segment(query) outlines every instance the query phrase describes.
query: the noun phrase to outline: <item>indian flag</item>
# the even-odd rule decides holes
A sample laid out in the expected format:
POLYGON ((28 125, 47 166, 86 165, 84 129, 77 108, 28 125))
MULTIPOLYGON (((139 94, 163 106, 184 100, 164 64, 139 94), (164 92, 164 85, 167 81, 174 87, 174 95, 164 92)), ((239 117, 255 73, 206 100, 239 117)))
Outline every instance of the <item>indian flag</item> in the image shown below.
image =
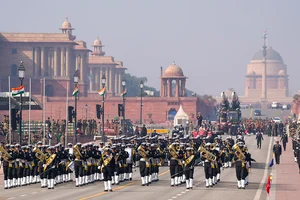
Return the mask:
POLYGON ((98 90, 98 94, 101 96, 104 96, 106 92, 106 87, 101 88, 103 89, 98 90))
POLYGON ((74 89, 73 94, 72 92, 72 96, 76 96, 74 95, 78 94, 79 90, 77 85, 74 89))
POLYGON ((24 85, 16 88, 12 88, 12 96, 16 96, 20 94, 23 94, 24 92, 24 85))
POLYGON ((126 87, 122 93, 121 92, 121 97, 125 96, 127 92, 126 87))

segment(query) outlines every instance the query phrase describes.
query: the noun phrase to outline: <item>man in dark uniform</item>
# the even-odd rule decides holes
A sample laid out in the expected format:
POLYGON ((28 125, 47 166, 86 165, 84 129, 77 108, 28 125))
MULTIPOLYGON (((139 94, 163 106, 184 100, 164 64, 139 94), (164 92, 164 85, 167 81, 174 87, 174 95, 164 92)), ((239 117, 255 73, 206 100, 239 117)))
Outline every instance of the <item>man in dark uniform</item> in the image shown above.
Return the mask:
POLYGON ((105 192, 110 191, 112 192, 112 176, 114 176, 115 160, 110 148, 105 148, 102 156, 101 157, 101 164, 102 162, 101 170, 103 174, 104 178, 104 190, 105 192))
POLYGON ((203 117, 202 116, 200 112, 199 111, 197 118, 197 128, 199 128, 202 124, 203 117))
POLYGON ((143 137, 147 135, 147 129, 145 125, 146 124, 144 124, 141 130, 141 132, 140 136, 143 137))
POLYGON ((257 148, 261 149, 261 145, 262 141, 263 139, 264 141, 263 136, 261 132, 258 132, 256 135, 257 144, 257 148))
POLYGON ((300 147, 299 149, 300 145, 300 137, 298 137, 297 140, 297 144, 298 146, 296 154, 297 154, 297 160, 299 171, 299 175, 300 173, 300 147))
POLYGON ((285 133, 284 132, 281 138, 281 141, 283 145, 284 151, 286 151, 286 143, 288 143, 288 135, 285 133))
POLYGON ((279 145, 279 140, 276 140, 276 144, 274 144, 273 148, 273 152, 275 156, 275 158, 276 164, 280 164, 280 156, 282 152, 282 148, 280 144, 279 145))

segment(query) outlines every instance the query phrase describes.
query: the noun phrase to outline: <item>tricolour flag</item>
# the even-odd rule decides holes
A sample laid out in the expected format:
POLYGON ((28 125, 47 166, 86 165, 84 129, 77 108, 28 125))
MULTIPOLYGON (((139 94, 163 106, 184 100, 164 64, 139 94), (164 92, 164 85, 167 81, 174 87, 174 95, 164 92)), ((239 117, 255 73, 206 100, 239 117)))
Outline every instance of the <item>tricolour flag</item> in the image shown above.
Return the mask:
POLYGON ((72 96, 76 96, 74 95, 78 94, 79 90, 78 86, 76 86, 73 91, 72 96))
POLYGON ((268 194, 269 197, 270 189, 271 187, 269 183, 267 183, 266 186, 266 190, 268 194))
POLYGON ((12 96, 16 96, 17 95, 25 93, 24 92, 24 85, 21 86, 16 88, 12 88, 12 96))
POLYGON ((106 92, 106 87, 101 88, 103 89, 98 90, 98 94, 101 96, 104 96, 106 92))
POLYGON ((121 97, 126 96, 127 92, 126 87, 122 93, 121 92, 121 97))

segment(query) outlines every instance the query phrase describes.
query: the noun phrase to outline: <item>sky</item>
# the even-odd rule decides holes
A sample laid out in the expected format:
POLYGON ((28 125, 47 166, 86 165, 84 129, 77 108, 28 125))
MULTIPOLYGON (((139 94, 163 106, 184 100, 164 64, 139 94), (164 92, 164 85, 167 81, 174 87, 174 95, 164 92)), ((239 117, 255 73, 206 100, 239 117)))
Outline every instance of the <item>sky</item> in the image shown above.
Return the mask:
POLYGON ((263 31, 268 30, 268 44, 279 52, 288 68, 290 91, 291 95, 295 94, 300 88, 298 82, 300 74, 300 28, 299 24, 300 14, 299 10, 300 0, 253 0, 249 1, 241 0, 111 0, 53 0, 49 1, 37 0, 2 0, 0 16, 0 32, 57 32, 67 16, 74 29, 74 33, 78 40, 85 40, 89 49, 98 35, 105 47, 103 48, 107 55, 123 62, 129 73, 141 77, 146 76, 148 80, 147 85, 160 89, 160 67, 166 68, 174 62, 183 69, 184 75, 188 77, 187 88, 199 94, 208 94, 217 95, 229 88, 234 88, 240 96, 244 95, 246 67, 255 53, 263 46, 263 31))

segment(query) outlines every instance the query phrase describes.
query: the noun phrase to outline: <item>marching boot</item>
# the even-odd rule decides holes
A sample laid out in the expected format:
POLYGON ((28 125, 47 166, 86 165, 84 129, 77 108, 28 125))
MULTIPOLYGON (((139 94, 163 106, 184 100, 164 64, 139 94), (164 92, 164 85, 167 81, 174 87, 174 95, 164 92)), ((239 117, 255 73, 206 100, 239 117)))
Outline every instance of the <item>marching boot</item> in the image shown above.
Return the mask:
POLYGON ((172 179, 171 177, 171 187, 174 187, 175 182, 173 177, 172 179))
POLYGON ((25 185, 29 185, 30 183, 30 176, 26 176, 26 180, 25 185))
POLYGON ((8 189, 8 180, 4 180, 4 189, 8 189))
POLYGON ((99 173, 95 173, 94 175, 94 179, 95 181, 99 181, 99 173))
POLYGON ((238 189, 241 189, 241 182, 242 181, 238 180, 238 186, 237 184, 238 189))
POLYGON ((231 168, 232 166, 232 162, 230 160, 228 166, 229 167, 231 168))
POLYGON ((78 184, 80 186, 82 186, 83 182, 81 181, 83 181, 83 177, 80 177, 79 175, 78 181, 79 179, 78 184))
POLYGON ((79 178, 75 178, 75 187, 78 187, 79 185, 79 178))
POLYGON ((193 179, 191 177, 189 180, 189 188, 192 189, 193 189, 193 179))
POLYGON ((210 187, 209 186, 209 179, 204 180, 206 181, 206 188, 210 187))
POLYGON ((41 183, 40 181, 41 184, 41 188, 44 188, 44 179, 41 179, 41 183))
POLYGON ((143 186, 145 186, 145 177, 141 177, 142 185, 143 186))
POLYGON ((175 177, 175 186, 178 186, 178 177, 175 177))
POLYGON ((111 193, 113 190, 112 189, 111 182, 112 181, 108 181, 108 189, 111 193))
POLYGON ((210 177, 209 179, 209 186, 212 187, 213 187, 212 179, 210 177))
POLYGON ((108 190, 108 181, 104 181, 104 192, 107 192, 108 190))
POLYGON ((50 181, 51 185, 51 189, 54 189, 54 179, 51 179, 50 181))
POLYGON ((190 189, 189 182, 189 180, 186 180, 186 189, 190 189))
POLYGON ((90 175, 89 180, 90 178, 90 183, 93 183, 93 175, 90 175))
POLYGON ((36 183, 39 183, 40 181, 40 177, 38 176, 36 176, 36 183))
POLYGON ((181 182, 186 182, 186 178, 184 174, 181 179, 181 182))
POLYGON ((26 183, 26 177, 22 177, 21 181, 21 185, 24 186, 26 183))
POLYGON ((241 188, 244 189, 245 189, 245 180, 243 178, 241 181, 241 188))
MULTIPOLYGON (((104 180, 104 176, 102 172, 100 175, 100 179, 101 181, 104 180)), ((112 180, 112 182, 113 182, 113 181, 112 180)))
POLYGON ((47 179, 47 185, 48 189, 51 189, 51 183, 50 179, 47 179))
POLYGON ((220 182, 220 173, 217 173, 216 179, 217 177, 217 182, 220 182))
POLYGON ((7 188, 10 189, 11 188, 13 183, 12 179, 8 179, 7 182, 7 188))
POLYGON ((149 185, 149 181, 148 183, 149 179, 149 176, 145 176, 145 183, 148 187, 149 185))
POLYGON ((213 176, 212 182, 214 186, 215 185, 217 184, 216 177, 217 176, 213 176))
POLYGON ((245 177, 245 185, 248 185, 248 177, 249 176, 245 177))
POLYGON ((115 175, 115 184, 118 185, 119 185, 119 176, 117 175, 115 175))
POLYGON ((112 178, 112 182, 111 180, 112 185, 115 185, 115 176, 114 175, 110 178, 112 178))
POLYGON ((88 184, 89 182, 89 176, 87 174, 85 177, 85 184, 88 184))
POLYGON ((129 179, 131 182, 132 178, 132 173, 129 173, 129 179))
POLYGON ((151 184, 152 182, 152 175, 151 174, 148 176, 149 180, 148 178, 148 183, 151 184))

